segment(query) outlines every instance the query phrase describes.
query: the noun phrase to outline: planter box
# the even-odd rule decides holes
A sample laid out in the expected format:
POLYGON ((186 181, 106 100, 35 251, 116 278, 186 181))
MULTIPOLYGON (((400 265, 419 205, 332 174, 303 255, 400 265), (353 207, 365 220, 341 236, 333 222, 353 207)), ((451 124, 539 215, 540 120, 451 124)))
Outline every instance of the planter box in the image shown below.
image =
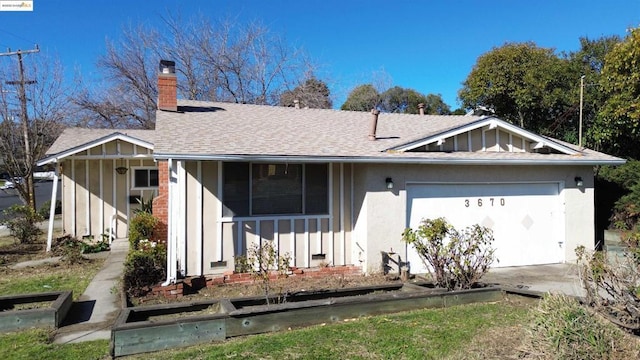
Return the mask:
POLYGON ((290 294, 284 303, 266 305, 265 297, 250 297, 165 305, 144 306, 124 309, 112 329, 111 344, 111 355, 116 357, 191 345, 225 339, 231 337, 275 331, 323 323, 332 323, 358 317, 426 308, 438 308, 477 302, 488 302, 501 300, 503 296, 500 287, 490 287, 468 290, 447 292, 442 289, 435 289, 424 284, 406 284, 351 288, 321 292, 309 292, 290 294))
POLYGON ((35 327, 44 327, 59 328, 71 307, 72 303, 72 291, 64 291, 62 292, 52 292, 0 297, 0 332, 4 332, 13 331, 35 327), (45 306, 40 308, 24 309, 16 309, 17 305, 23 305, 28 308, 30 304, 42 303, 43 302, 51 302, 45 306))

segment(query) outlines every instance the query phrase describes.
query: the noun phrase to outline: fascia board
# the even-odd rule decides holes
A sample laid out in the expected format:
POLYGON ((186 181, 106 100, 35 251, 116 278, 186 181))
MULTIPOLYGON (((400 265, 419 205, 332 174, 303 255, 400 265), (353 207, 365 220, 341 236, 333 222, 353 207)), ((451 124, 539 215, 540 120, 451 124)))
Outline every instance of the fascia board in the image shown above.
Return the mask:
POLYGON ((416 141, 389 149, 391 150, 404 152, 410 150, 444 139, 474 130, 487 126, 497 126, 524 138, 526 138, 534 142, 541 143, 565 154, 570 155, 574 155, 579 152, 566 146, 560 144, 552 140, 533 133, 495 117, 488 117, 462 126, 455 129, 450 130, 416 141))
POLYGON ((140 146, 148 149, 153 150, 154 146, 153 144, 127 135, 117 132, 97 139, 77 146, 47 157, 37 162, 36 165, 41 166, 51 163, 57 162, 65 158, 97 146, 116 140, 120 140, 128 142, 137 146, 140 146))
POLYGON ((154 160, 164 160, 211 161, 267 162, 290 162, 319 163, 323 162, 342 163, 415 164, 428 165, 426 164, 453 165, 491 165, 495 166, 506 165, 527 165, 531 166, 552 165, 560 165, 564 166, 579 165, 587 165, 591 166, 602 165, 623 165, 627 160, 617 158, 607 159, 583 159, 579 157, 573 157, 570 159, 548 160, 516 159, 448 159, 426 158, 404 157, 400 158, 382 157, 335 157, 271 155, 209 155, 187 154, 170 154, 154 154, 154 160))

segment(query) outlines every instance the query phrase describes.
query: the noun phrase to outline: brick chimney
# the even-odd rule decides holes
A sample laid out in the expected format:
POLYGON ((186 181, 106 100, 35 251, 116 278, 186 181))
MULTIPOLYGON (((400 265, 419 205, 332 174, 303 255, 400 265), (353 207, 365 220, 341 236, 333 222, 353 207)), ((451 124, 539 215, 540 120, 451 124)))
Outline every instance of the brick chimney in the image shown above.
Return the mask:
POLYGON ((158 110, 177 111, 177 78, 175 72, 175 61, 161 60, 159 65, 158 84, 158 110))
POLYGON ((419 114, 422 115, 426 114, 425 113, 424 108, 425 108, 425 104, 423 103, 419 103, 418 106, 419 110, 419 114))

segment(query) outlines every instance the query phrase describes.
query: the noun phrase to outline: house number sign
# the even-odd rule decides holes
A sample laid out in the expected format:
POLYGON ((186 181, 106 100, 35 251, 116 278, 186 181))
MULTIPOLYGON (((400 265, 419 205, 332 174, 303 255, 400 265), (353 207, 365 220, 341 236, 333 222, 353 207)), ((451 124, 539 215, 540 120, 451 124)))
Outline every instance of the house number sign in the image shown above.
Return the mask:
POLYGON ((467 199, 464 200, 465 207, 469 207, 475 205, 478 207, 489 206, 505 206, 505 199, 503 198, 492 198, 486 199, 478 198, 477 200, 473 200, 467 199))

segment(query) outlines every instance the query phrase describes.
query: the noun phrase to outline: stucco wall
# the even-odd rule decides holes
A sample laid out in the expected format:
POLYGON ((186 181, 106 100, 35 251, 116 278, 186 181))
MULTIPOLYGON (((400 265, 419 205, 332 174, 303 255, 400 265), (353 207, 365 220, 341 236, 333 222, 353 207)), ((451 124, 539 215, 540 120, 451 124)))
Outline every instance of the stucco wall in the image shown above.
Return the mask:
POLYGON ((406 259, 406 245, 401 242, 401 235, 407 224, 407 203, 406 184, 412 182, 476 182, 480 183, 505 182, 561 182, 565 185, 560 195, 564 200, 565 223, 564 246, 565 262, 575 260, 574 249, 579 245, 594 248, 594 184, 592 166, 454 166, 432 165, 396 165, 362 164, 356 166, 355 187, 355 205, 357 212, 354 236, 354 255, 362 258, 365 271, 377 271, 381 269, 381 251, 388 252, 392 250, 406 259), (581 189, 577 188, 574 179, 577 175, 583 178, 584 185, 581 189), (394 185, 393 191, 386 189, 386 177, 392 177, 394 185))

